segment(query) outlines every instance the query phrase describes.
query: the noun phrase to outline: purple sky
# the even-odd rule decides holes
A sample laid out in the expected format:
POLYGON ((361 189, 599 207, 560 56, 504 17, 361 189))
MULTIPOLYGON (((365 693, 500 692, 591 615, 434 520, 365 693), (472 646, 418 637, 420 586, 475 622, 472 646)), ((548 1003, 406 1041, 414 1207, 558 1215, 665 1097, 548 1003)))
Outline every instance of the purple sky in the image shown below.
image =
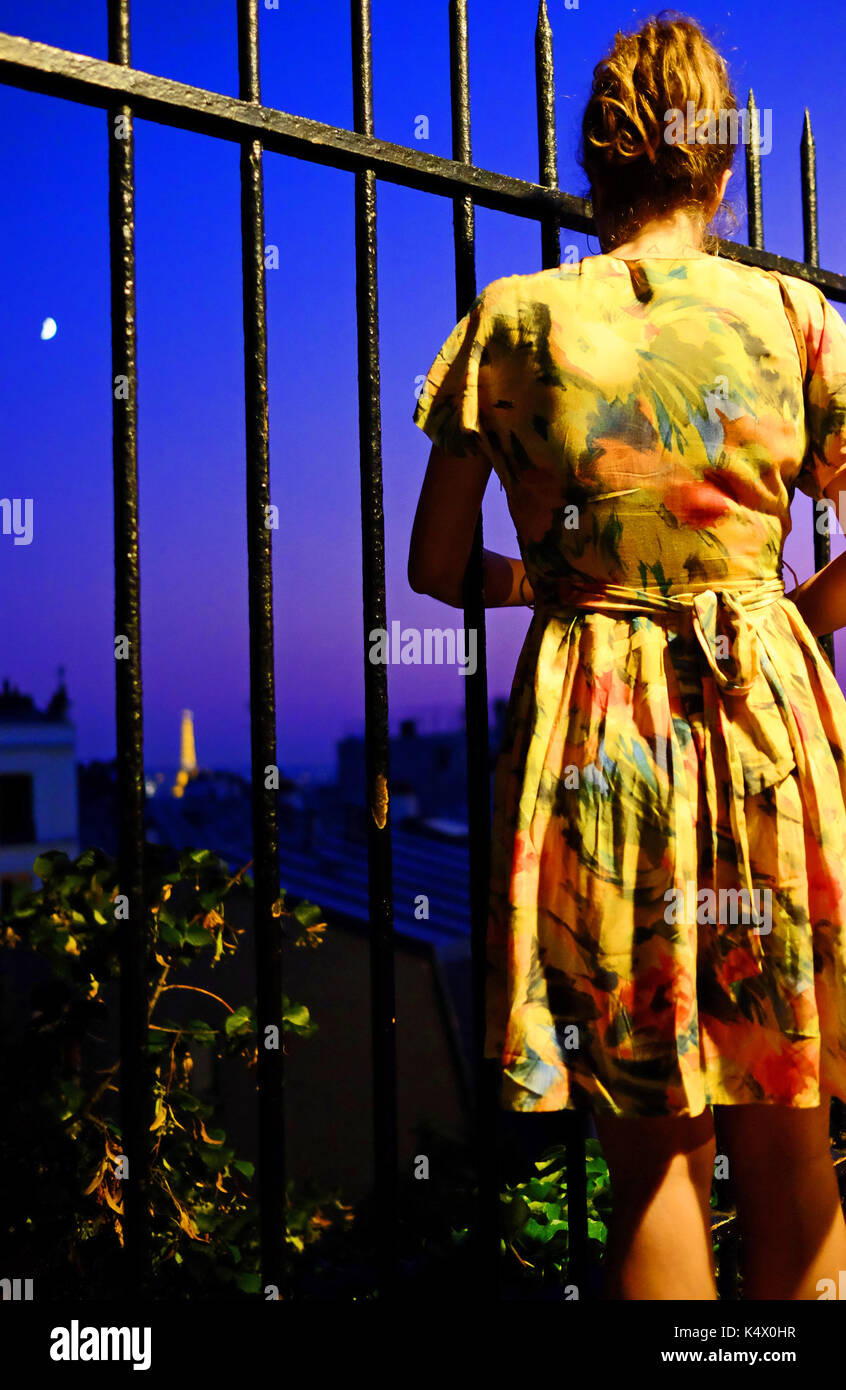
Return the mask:
MULTIPOLYGON (((111 426, 105 113, 0 86, 3 293, 0 389, 0 495, 34 499, 34 540, 25 547, 0 534, 0 592, 4 596, 0 673, 45 702, 64 663, 82 759, 114 755, 111 426), (49 342, 39 336, 48 315, 59 325, 49 342)), ((194 709, 200 764, 244 768, 249 760, 243 393, 237 146, 137 121, 136 134, 142 625, 147 763, 176 762, 181 707, 194 709)), ((268 271, 271 487, 281 517, 274 548, 280 764, 332 766, 336 738, 364 727, 352 175, 269 154, 265 159, 266 241, 279 247, 279 268, 268 271)), ((414 627, 457 626, 461 613, 408 590, 407 541, 430 444, 412 422, 416 385, 455 322, 451 202, 381 183, 378 187, 383 441, 389 618, 414 627)), ((699 5, 690 10, 723 48, 742 104, 751 84, 760 106, 772 107, 773 151, 764 160, 764 226, 769 250, 802 255, 798 149, 804 104, 811 107, 817 143, 822 262, 833 271, 846 268, 840 109, 844 23, 841 0, 823 0, 808 11, 778 0, 763 14, 756 0, 699 5)), ((470 0, 470 43, 474 162, 528 180, 537 177, 533 47, 536 0, 470 0)), ((430 118, 429 152, 450 155, 447 3, 404 6, 373 0, 376 135, 411 145, 418 115, 430 118)), ((304 0, 262 12, 262 79, 265 104, 346 127, 352 126, 349 7, 345 0, 304 0)), ((237 85, 234 0, 132 0, 134 66, 235 95, 237 85)), ((587 193, 575 156, 578 124, 593 67, 619 28, 631 28, 651 11, 615 3, 570 10, 552 0, 549 9, 556 46, 560 183, 568 192, 587 193)), ((106 5, 0 0, 0 29, 105 58, 106 5)), ((540 269, 540 235, 536 223, 477 209, 477 288, 502 275, 540 269)), ((462 708, 463 680, 455 667, 390 666, 391 723, 424 710, 462 708)), ((489 693, 506 695, 529 616, 527 610, 488 611, 489 693)), ((503 495, 493 478, 484 505, 487 546, 517 554, 503 495)), ((802 579, 811 571, 811 503, 798 494, 787 557, 802 579)), ((740 153, 732 193, 742 218, 746 194, 740 153)), ((596 255, 599 244, 562 232, 562 243, 596 255)), ((846 672, 846 646, 837 641, 840 672, 846 672)))

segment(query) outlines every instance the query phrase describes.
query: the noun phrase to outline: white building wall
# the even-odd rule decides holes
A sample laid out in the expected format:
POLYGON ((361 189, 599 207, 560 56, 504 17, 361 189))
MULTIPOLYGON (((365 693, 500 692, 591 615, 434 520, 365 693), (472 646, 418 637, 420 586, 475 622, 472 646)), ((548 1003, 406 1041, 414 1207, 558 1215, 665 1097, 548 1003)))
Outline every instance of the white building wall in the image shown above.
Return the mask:
POLYGON ((30 845, 0 845, 0 874, 31 874, 33 860, 47 848, 61 849, 74 858, 80 851, 78 840, 78 804, 75 735, 75 728, 66 724, 0 722, 0 774, 28 773, 33 779, 33 815, 36 840, 30 845))

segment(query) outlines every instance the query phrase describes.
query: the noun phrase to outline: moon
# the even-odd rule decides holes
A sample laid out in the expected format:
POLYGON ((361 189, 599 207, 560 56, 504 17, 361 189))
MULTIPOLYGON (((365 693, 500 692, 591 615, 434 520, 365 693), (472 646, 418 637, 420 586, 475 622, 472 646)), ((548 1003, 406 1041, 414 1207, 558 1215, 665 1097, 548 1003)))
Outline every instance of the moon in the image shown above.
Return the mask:
POLYGON ((57 322, 51 317, 46 317, 42 324, 40 336, 42 340, 48 340, 53 338, 57 332, 57 322))

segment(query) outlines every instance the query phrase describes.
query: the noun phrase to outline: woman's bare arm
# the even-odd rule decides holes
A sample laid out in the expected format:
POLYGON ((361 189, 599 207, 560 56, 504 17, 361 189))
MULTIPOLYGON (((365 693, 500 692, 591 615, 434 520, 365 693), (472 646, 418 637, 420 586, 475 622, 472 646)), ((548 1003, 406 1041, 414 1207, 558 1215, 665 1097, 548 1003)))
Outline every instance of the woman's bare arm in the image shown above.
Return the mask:
POLYGON ((846 625, 846 552, 845 551, 785 596, 794 602, 807 625, 815 636, 831 633, 846 625))
MULTIPOLYGON (((408 560, 408 578, 411 588, 456 608, 463 608, 463 582, 471 550, 476 523, 492 466, 477 456, 454 458, 432 447, 413 525, 408 560)), ((520 594, 520 584, 525 572, 522 560, 483 550, 483 593, 486 607, 512 606, 533 601, 533 592, 527 578, 520 594)))

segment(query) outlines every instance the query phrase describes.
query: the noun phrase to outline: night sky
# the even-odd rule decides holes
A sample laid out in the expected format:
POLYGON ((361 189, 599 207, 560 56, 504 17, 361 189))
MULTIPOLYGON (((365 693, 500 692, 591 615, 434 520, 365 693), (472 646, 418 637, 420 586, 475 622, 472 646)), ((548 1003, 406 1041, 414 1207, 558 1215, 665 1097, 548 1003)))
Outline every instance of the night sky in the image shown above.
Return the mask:
MULTIPOLYGON (((0 395, 0 495, 34 499, 34 535, 28 547, 0 534, 1 672, 43 704, 64 664, 82 759, 114 756, 113 574, 106 113, 0 86, 0 249, 3 271, 0 395), (48 316, 58 324, 54 338, 40 337, 48 316)), ((238 146, 137 120, 136 153, 142 631, 147 765, 177 762, 180 709, 194 709, 200 765, 245 768, 250 762, 238 146)), ((271 499, 281 511, 274 535, 279 760, 284 769, 332 767, 335 739, 364 727, 352 175, 276 155, 265 155, 266 242, 279 248, 279 267, 268 271, 271 499)), ((846 269, 841 107, 845 26, 842 0, 805 5, 744 0, 730 9, 703 2, 690 10, 726 55, 741 106, 751 84, 760 107, 772 108, 773 151, 764 158, 764 225, 767 249, 802 258, 799 146, 804 105, 810 106, 817 143, 821 262, 834 272, 846 269)), ((409 590, 406 578, 408 539, 430 443, 412 423, 416 385, 455 322, 451 201, 382 183, 378 185, 383 444, 389 624, 457 627, 462 613, 409 590)), ((527 180, 538 178, 533 52, 536 0, 469 0, 473 162, 527 180)), ((429 118, 428 152, 450 156, 447 0, 407 5, 374 0, 375 131, 380 138, 414 145, 416 117, 429 118)), ((350 21, 347 0, 281 0, 279 9, 261 10, 264 104, 352 128, 350 21)), ((236 96, 237 90, 235 0, 133 0, 133 66, 236 96)), ((576 161, 577 131, 593 68, 619 28, 632 28, 652 11, 631 5, 549 3, 555 43, 560 184, 568 192, 588 194, 576 161)), ((0 30, 103 58, 107 48, 105 0, 0 0, 0 30)), ((477 288, 501 276, 540 269, 538 224, 477 208, 477 288)), ((456 667, 389 666, 391 726, 410 714, 447 723, 463 706, 463 680, 456 667)), ((507 695, 529 612, 488 611, 489 695, 507 695)), ((812 570, 811 502, 797 493, 787 557, 802 580, 812 570)), ((503 495, 493 475, 484 508, 486 546, 518 554, 503 495)), ((729 190, 745 239, 743 151, 729 190)), ((596 255, 599 243, 562 231, 561 246, 596 255)), ((846 672, 846 644, 837 641, 838 669, 846 672)))

